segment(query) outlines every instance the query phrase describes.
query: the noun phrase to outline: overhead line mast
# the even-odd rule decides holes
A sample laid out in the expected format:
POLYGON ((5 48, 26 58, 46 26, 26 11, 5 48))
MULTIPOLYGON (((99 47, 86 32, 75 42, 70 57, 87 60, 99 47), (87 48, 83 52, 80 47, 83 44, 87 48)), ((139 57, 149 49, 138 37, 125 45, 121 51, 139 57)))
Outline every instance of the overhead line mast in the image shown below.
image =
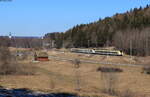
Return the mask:
POLYGON ((9 39, 13 38, 12 37, 12 35, 10 31, 9 33, 9 39))

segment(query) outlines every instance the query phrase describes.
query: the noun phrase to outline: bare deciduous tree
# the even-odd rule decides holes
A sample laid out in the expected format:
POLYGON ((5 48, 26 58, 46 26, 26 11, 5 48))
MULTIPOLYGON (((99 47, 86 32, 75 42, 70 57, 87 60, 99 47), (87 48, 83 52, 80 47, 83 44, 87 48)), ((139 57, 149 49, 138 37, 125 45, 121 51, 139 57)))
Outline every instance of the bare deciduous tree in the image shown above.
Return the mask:
POLYGON ((76 59, 71 62, 74 64, 75 74, 75 79, 76 77, 75 82, 75 89, 78 91, 82 90, 81 89, 81 85, 80 81, 81 83, 80 74, 80 70, 79 70, 81 62, 79 59, 76 59))
POLYGON ((113 40, 114 38, 114 45, 118 48, 124 51, 128 54, 139 55, 150 55, 150 31, 149 33, 150 29, 150 28, 147 28, 141 31, 136 29, 131 29, 133 30, 129 29, 124 31, 119 31, 115 34, 113 40))
POLYGON ((116 73, 110 73, 102 72, 101 75, 102 84, 103 88, 102 90, 107 93, 113 95, 115 95, 117 87, 118 81, 118 77, 116 73))

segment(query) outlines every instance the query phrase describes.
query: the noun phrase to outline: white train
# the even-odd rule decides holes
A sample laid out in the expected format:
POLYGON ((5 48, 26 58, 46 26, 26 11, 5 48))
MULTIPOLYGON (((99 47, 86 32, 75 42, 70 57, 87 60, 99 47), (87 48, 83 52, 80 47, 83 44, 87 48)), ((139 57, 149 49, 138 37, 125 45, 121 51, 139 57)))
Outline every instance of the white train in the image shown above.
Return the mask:
POLYGON ((118 50, 114 50, 100 49, 99 50, 93 49, 83 49, 73 48, 72 47, 71 52, 79 53, 92 54, 104 55, 117 56, 123 56, 123 52, 118 50))
POLYGON ((96 54, 95 53, 94 49, 80 49, 74 48, 70 50, 72 51, 70 52, 81 53, 92 54, 96 54))

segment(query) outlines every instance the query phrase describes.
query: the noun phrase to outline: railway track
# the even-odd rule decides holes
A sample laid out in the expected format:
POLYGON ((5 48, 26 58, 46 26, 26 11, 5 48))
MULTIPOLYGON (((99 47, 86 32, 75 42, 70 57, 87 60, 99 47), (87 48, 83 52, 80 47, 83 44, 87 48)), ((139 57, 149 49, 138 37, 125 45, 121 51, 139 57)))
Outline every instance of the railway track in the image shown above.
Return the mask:
MULTIPOLYGON (((84 63, 98 64, 111 65, 124 66, 129 66, 136 67, 140 67, 143 65, 141 64, 126 64, 124 63, 125 64, 121 63, 105 62, 92 60, 85 60, 81 59, 80 61, 84 63)), ((60 61, 73 61, 76 59, 68 58, 64 58, 56 56, 49 56, 49 59, 54 59, 60 61)))

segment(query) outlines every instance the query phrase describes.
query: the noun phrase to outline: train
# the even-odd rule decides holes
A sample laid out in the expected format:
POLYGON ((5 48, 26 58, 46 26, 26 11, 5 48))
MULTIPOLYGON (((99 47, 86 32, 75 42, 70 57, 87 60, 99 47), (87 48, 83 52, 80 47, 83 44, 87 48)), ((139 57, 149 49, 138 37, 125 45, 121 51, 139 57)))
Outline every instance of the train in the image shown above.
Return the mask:
POLYGON ((78 53, 90 54, 103 55, 116 56, 123 56, 124 55, 122 51, 118 50, 114 50, 102 49, 81 49, 77 48, 73 48, 72 47, 71 52, 78 53))

